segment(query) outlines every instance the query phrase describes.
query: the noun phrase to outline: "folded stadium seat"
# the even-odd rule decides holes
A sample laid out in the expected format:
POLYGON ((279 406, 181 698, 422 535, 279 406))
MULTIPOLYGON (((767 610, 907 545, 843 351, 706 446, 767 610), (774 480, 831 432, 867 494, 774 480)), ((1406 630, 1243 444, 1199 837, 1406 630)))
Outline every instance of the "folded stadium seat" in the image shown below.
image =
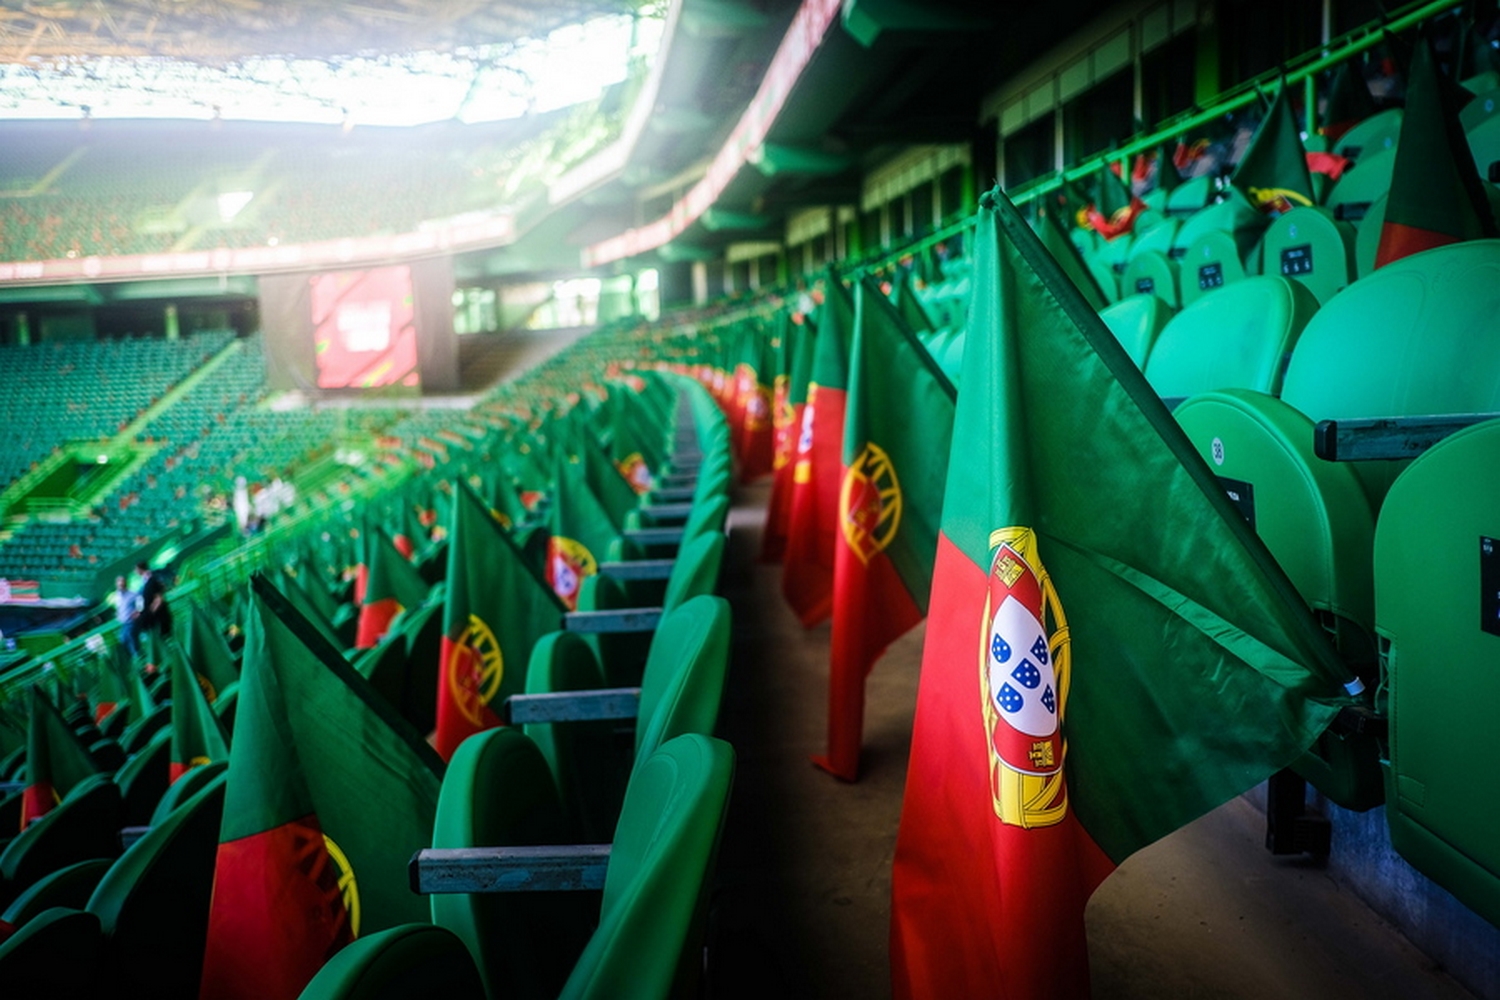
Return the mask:
POLYGON ((526 888, 540 861, 552 861, 547 887, 594 888, 601 884, 600 859, 608 857, 602 875, 603 894, 598 923, 560 992, 563 1000, 609 1000, 696 995, 704 962, 702 949, 708 894, 733 778, 734 752, 727 743, 691 733, 668 741, 634 770, 608 852, 595 845, 559 848, 551 856, 521 858, 502 849, 476 850, 463 861, 436 849, 420 852, 414 862, 419 891, 504 891, 509 887, 526 888))
POLYGON ((193 767, 172 784, 162 796, 152 814, 149 826, 155 827, 168 817, 176 808, 190 799, 199 791, 227 770, 227 761, 219 760, 193 767))
POLYGON ((1491 115, 1480 120, 1473 126, 1466 129, 1466 138, 1482 180, 1488 180, 1491 176, 1492 165, 1500 161, 1500 116, 1491 115))
POLYGON ((107 776, 92 775, 75 785, 61 803, 27 827, 0 854, 0 902, 8 902, 42 877, 65 866, 90 859, 118 857, 121 849, 119 831, 123 825, 121 796, 118 789, 107 776))
POLYGON ((1191 216, 1211 203, 1214 195, 1213 179, 1206 174, 1183 181, 1168 194, 1166 200, 1166 212, 1170 215, 1184 219, 1191 216))
POLYGON ((1317 309, 1317 301, 1306 288, 1285 278, 1257 276, 1228 285, 1213 295, 1204 296, 1172 318, 1161 332, 1147 359, 1144 374, 1159 395, 1172 400, 1224 388, 1243 388, 1279 395, 1285 358, 1317 309))
POLYGON ((1349 223, 1333 219, 1329 210, 1299 206, 1272 222, 1263 242, 1264 273, 1281 275, 1303 284, 1310 289, 1322 305, 1355 278, 1355 228, 1349 223))
MULTIPOLYGON (((1478 94, 1461 109, 1459 117, 1460 124, 1466 134, 1500 110, 1500 88, 1478 94)), ((1481 177, 1485 176, 1481 170, 1481 177)))
POLYGON ((1101 311, 1100 316, 1138 367, 1143 366, 1155 341, 1173 314, 1160 297, 1150 294, 1134 294, 1121 299, 1101 311))
MULTIPOLYGON (((1127 268, 1135 238, 1133 234, 1127 233, 1108 241, 1097 234, 1091 232, 1092 246, 1081 253, 1092 271, 1104 271, 1115 275, 1117 284, 1127 268)), ((962 327, 962 323, 948 325, 955 328, 962 327)))
MULTIPOLYGON (((431 846, 441 849, 554 845, 580 842, 581 828, 569 822, 547 761, 530 737, 515 727, 501 727, 474 735, 460 744, 445 770, 437 807, 431 846)), ((491 997, 555 998, 587 941, 595 915, 596 899, 585 893, 438 893, 431 897, 432 922, 456 934, 467 948, 491 997)))
POLYGON ((1335 145, 1333 152, 1357 163, 1379 153, 1393 151, 1399 138, 1403 112, 1399 107, 1378 112, 1361 121, 1342 136, 1335 145))
POLYGON ((1206 206, 1184 221, 1174 237, 1169 257, 1176 261, 1186 257, 1189 248, 1205 233, 1215 231, 1227 233, 1234 239, 1239 259, 1243 261, 1249 258, 1268 223, 1267 217, 1248 202, 1238 189, 1230 187, 1223 195, 1221 200, 1206 206))
POLYGON ((1490 421, 1453 434, 1416 459, 1393 485, 1380 512, 1375 538, 1376 613, 1390 721, 1387 819, 1393 846, 1405 859, 1490 922, 1500 924, 1500 800, 1478 791, 1492 786, 1500 758, 1500 734, 1492 713, 1500 698, 1500 680, 1494 668, 1500 657, 1500 552, 1495 499, 1500 493, 1500 421, 1490 421))
POLYGON ((1183 307, 1189 305, 1201 296, 1247 277, 1236 240, 1226 232, 1208 231, 1201 234, 1189 247, 1179 263, 1180 290, 1183 307))
POLYGON ((123 821, 124 826, 139 826, 148 823, 153 811, 169 784, 169 773, 172 729, 168 726, 157 731, 142 749, 133 755, 115 775, 114 780, 120 791, 124 810, 123 821))
POLYGON ((128 756, 133 755, 145 747, 155 734, 171 723, 171 704, 157 704, 144 715, 131 722, 126 728, 119 741, 121 747, 128 756))
POLYGON ((59 1000, 92 998, 98 995, 102 939, 97 918, 84 911, 55 907, 38 914, 15 933, 0 943, 0 977, 8 997, 59 1000))
POLYGON ((1129 250, 1126 265, 1120 280, 1120 288, 1123 294, 1154 294, 1170 308, 1176 309, 1180 303, 1177 264, 1169 258, 1173 240, 1180 226, 1177 220, 1172 220, 1144 233, 1137 234, 1129 250))
POLYGON ((554 636, 539 643, 528 666, 526 694, 512 697, 507 707, 512 723, 523 724, 546 756, 571 813, 582 822, 585 836, 597 836, 613 823, 618 807, 620 763, 616 755, 596 756, 601 734, 595 723, 600 720, 635 721, 634 747, 625 774, 666 740, 686 732, 711 734, 717 719, 727 672, 730 615, 727 602, 719 597, 697 597, 665 617, 652 642, 639 688, 613 687, 582 688, 591 676, 609 676, 595 663, 590 671, 580 643, 554 636), (561 692, 554 685, 570 685, 561 692))
POLYGON ((103 959, 113 985, 125 995, 194 1000, 198 994, 227 776, 221 773, 132 845, 108 870, 91 896, 85 908, 98 918, 105 943, 103 959))
POLYGON ((15 927, 21 926, 33 917, 50 908, 83 909, 102 877, 113 863, 113 859, 92 859, 65 866, 41 878, 17 896, 0 915, 0 920, 15 927))
POLYGON ((454 1000, 485 1000, 486 993, 474 963, 462 939, 444 928, 423 924, 405 924, 354 940, 331 958, 301 992, 299 1000, 408 1000, 413 997, 430 996, 454 1000))
MULTIPOLYGON (((1374 618, 1371 552, 1375 513, 1401 462, 1326 462, 1313 456, 1314 421, 1500 411, 1500 346, 1492 335, 1494 316, 1500 312, 1500 240, 1462 243, 1406 257, 1348 286, 1309 322, 1292 355, 1279 400, 1259 393, 1233 390, 1188 400, 1174 413, 1190 440, 1226 485, 1332 637, 1345 661, 1370 685, 1374 679, 1374 618)), ((1348 808, 1366 808, 1380 802, 1381 782, 1373 739, 1330 735, 1295 767, 1329 797, 1348 808)))
POLYGON ((1357 229, 1363 228, 1375 202, 1389 191, 1395 160, 1395 149, 1372 151, 1346 170, 1327 196, 1325 206, 1337 220, 1352 222, 1357 229))

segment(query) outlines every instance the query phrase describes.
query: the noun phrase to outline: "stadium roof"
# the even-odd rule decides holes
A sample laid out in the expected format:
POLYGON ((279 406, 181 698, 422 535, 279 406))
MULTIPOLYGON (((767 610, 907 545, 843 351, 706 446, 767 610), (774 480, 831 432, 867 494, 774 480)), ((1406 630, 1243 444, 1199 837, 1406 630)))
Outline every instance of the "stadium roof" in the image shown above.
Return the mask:
POLYGON ((428 51, 444 52, 484 44, 506 44, 545 35, 556 28, 608 14, 630 14, 652 5, 644 0, 459 0, 298 0, 291 2, 240 0, 85 0, 39 3, 0 0, 0 62, 35 64, 117 57, 163 57, 217 66, 251 58, 272 56, 331 59, 369 53, 394 54, 428 51))

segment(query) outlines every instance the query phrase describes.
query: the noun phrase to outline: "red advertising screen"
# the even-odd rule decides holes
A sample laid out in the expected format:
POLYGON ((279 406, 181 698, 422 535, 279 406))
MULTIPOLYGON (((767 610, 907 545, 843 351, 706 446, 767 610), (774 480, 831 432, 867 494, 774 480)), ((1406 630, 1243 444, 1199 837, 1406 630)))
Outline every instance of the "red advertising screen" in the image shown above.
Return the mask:
POLYGON ((406 264, 372 269, 321 274, 311 278, 312 312, 319 388, 372 388, 392 385, 417 386, 419 382, 411 268, 406 264))

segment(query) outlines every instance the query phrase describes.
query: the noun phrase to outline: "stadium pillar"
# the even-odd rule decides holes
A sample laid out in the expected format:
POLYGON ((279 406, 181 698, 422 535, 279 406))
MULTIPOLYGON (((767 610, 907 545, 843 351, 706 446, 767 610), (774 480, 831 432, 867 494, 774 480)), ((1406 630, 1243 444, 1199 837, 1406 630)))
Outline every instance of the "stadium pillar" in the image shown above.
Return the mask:
POLYGON ((173 341, 180 338, 180 327, 177 306, 169 303, 165 308, 164 315, 164 327, 166 340, 173 341))
POLYGON ((31 341, 29 318, 28 313, 18 311, 15 315, 15 344, 22 346, 29 346, 31 341))

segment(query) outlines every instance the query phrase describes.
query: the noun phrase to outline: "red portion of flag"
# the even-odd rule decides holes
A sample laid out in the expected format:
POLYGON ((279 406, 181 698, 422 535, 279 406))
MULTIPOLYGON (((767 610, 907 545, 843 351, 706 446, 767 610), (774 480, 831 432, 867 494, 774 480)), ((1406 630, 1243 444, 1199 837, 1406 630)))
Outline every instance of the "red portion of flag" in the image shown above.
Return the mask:
POLYGON ((365 562, 361 562, 355 568, 353 587, 353 597, 355 605, 363 605, 368 583, 368 567, 365 562))
POLYGON ((340 888, 340 874, 329 853, 316 816, 309 815, 263 832, 220 844, 218 849, 200 996, 204 1000, 294 1000, 325 962, 355 936, 340 888))
POLYGON ((834 544, 837 529, 842 441, 846 399, 845 390, 812 385, 803 423, 804 427, 794 468, 792 496, 782 584, 783 594, 805 628, 818 624, 832 613, 834 544))
POLYGON ((1412 254, 1462 241, 1462 237, 1450 233, 1440 232, 1402 224, 1386 220, 1382 227, 1375 265, 1377 269, 1387 264, 1412 254))
POLYGON ((1089 996, 1087 954, 1083 914, 1089 896, 1114 866, 1083 829, 1070 807, 1060 822, 1028 828, 999 820, 992 793, 992 762, 982 718, 980 631, 990 584, 985 573, 943 535, 939 539, 924 653, 924 683, 921 687, 893 879, 892 964, 896 998, 1000 997, 1015 1000, 1089 996), (972 662, 972 671, 950 669, 952 663, 972 662), (925 682, 940 673, 952 683, 925 682), (934 926, 946 929, 941 939, 929 933, 934 926), (941 672, 933 665, 940 661, 950 666, 941 672), (1029 955, 1046 956, 1044 961, 1027 960, 1029 955))
POLYGON ((33 822, 51 811, 57 803, 58 797, 52 785, 45 780, 28 786, 23 792, 20 827, 23 830, 33 822))
POLYGON ((482 660, 471 647, 459 644, 446 636, 441 640, 435 749, 446 762, 468 736, 502 724, 499 716, 490 708, 489 701, 498 685, 498 678, 489 678, 484 673, 482 660))
POLYGON ((390 623, 403 608, 395 598, 383 598, 383 599, 361 603, 356 636, 355 647, 359 649, 368 649, 376 645, 389 629, 390 623))
MULTIPOLYGON (((813 758, 817 766, 846 781, 856 780, 862 736, 866 677, 890 643, 920 622, 923 617, 886 553, 877 551, 864 560, 842 530, 836 541, 835 558, 827 755, 813 758)), ((878 518, 879 506, 877 494, 874 514, 878 518)))
POLYGON ((1347 158, 1330 152, 1309 152, 1305 154, 1309 172, 1327 176, 1332 183, 1339 180, 1344 172, 1353 162, 1347 158))
POLYGON ((415 548, 411 539, 405 533, 398 533, 392 536, 392 541, 393 545, 404 558, 411 560, 415 553, 415 548))

